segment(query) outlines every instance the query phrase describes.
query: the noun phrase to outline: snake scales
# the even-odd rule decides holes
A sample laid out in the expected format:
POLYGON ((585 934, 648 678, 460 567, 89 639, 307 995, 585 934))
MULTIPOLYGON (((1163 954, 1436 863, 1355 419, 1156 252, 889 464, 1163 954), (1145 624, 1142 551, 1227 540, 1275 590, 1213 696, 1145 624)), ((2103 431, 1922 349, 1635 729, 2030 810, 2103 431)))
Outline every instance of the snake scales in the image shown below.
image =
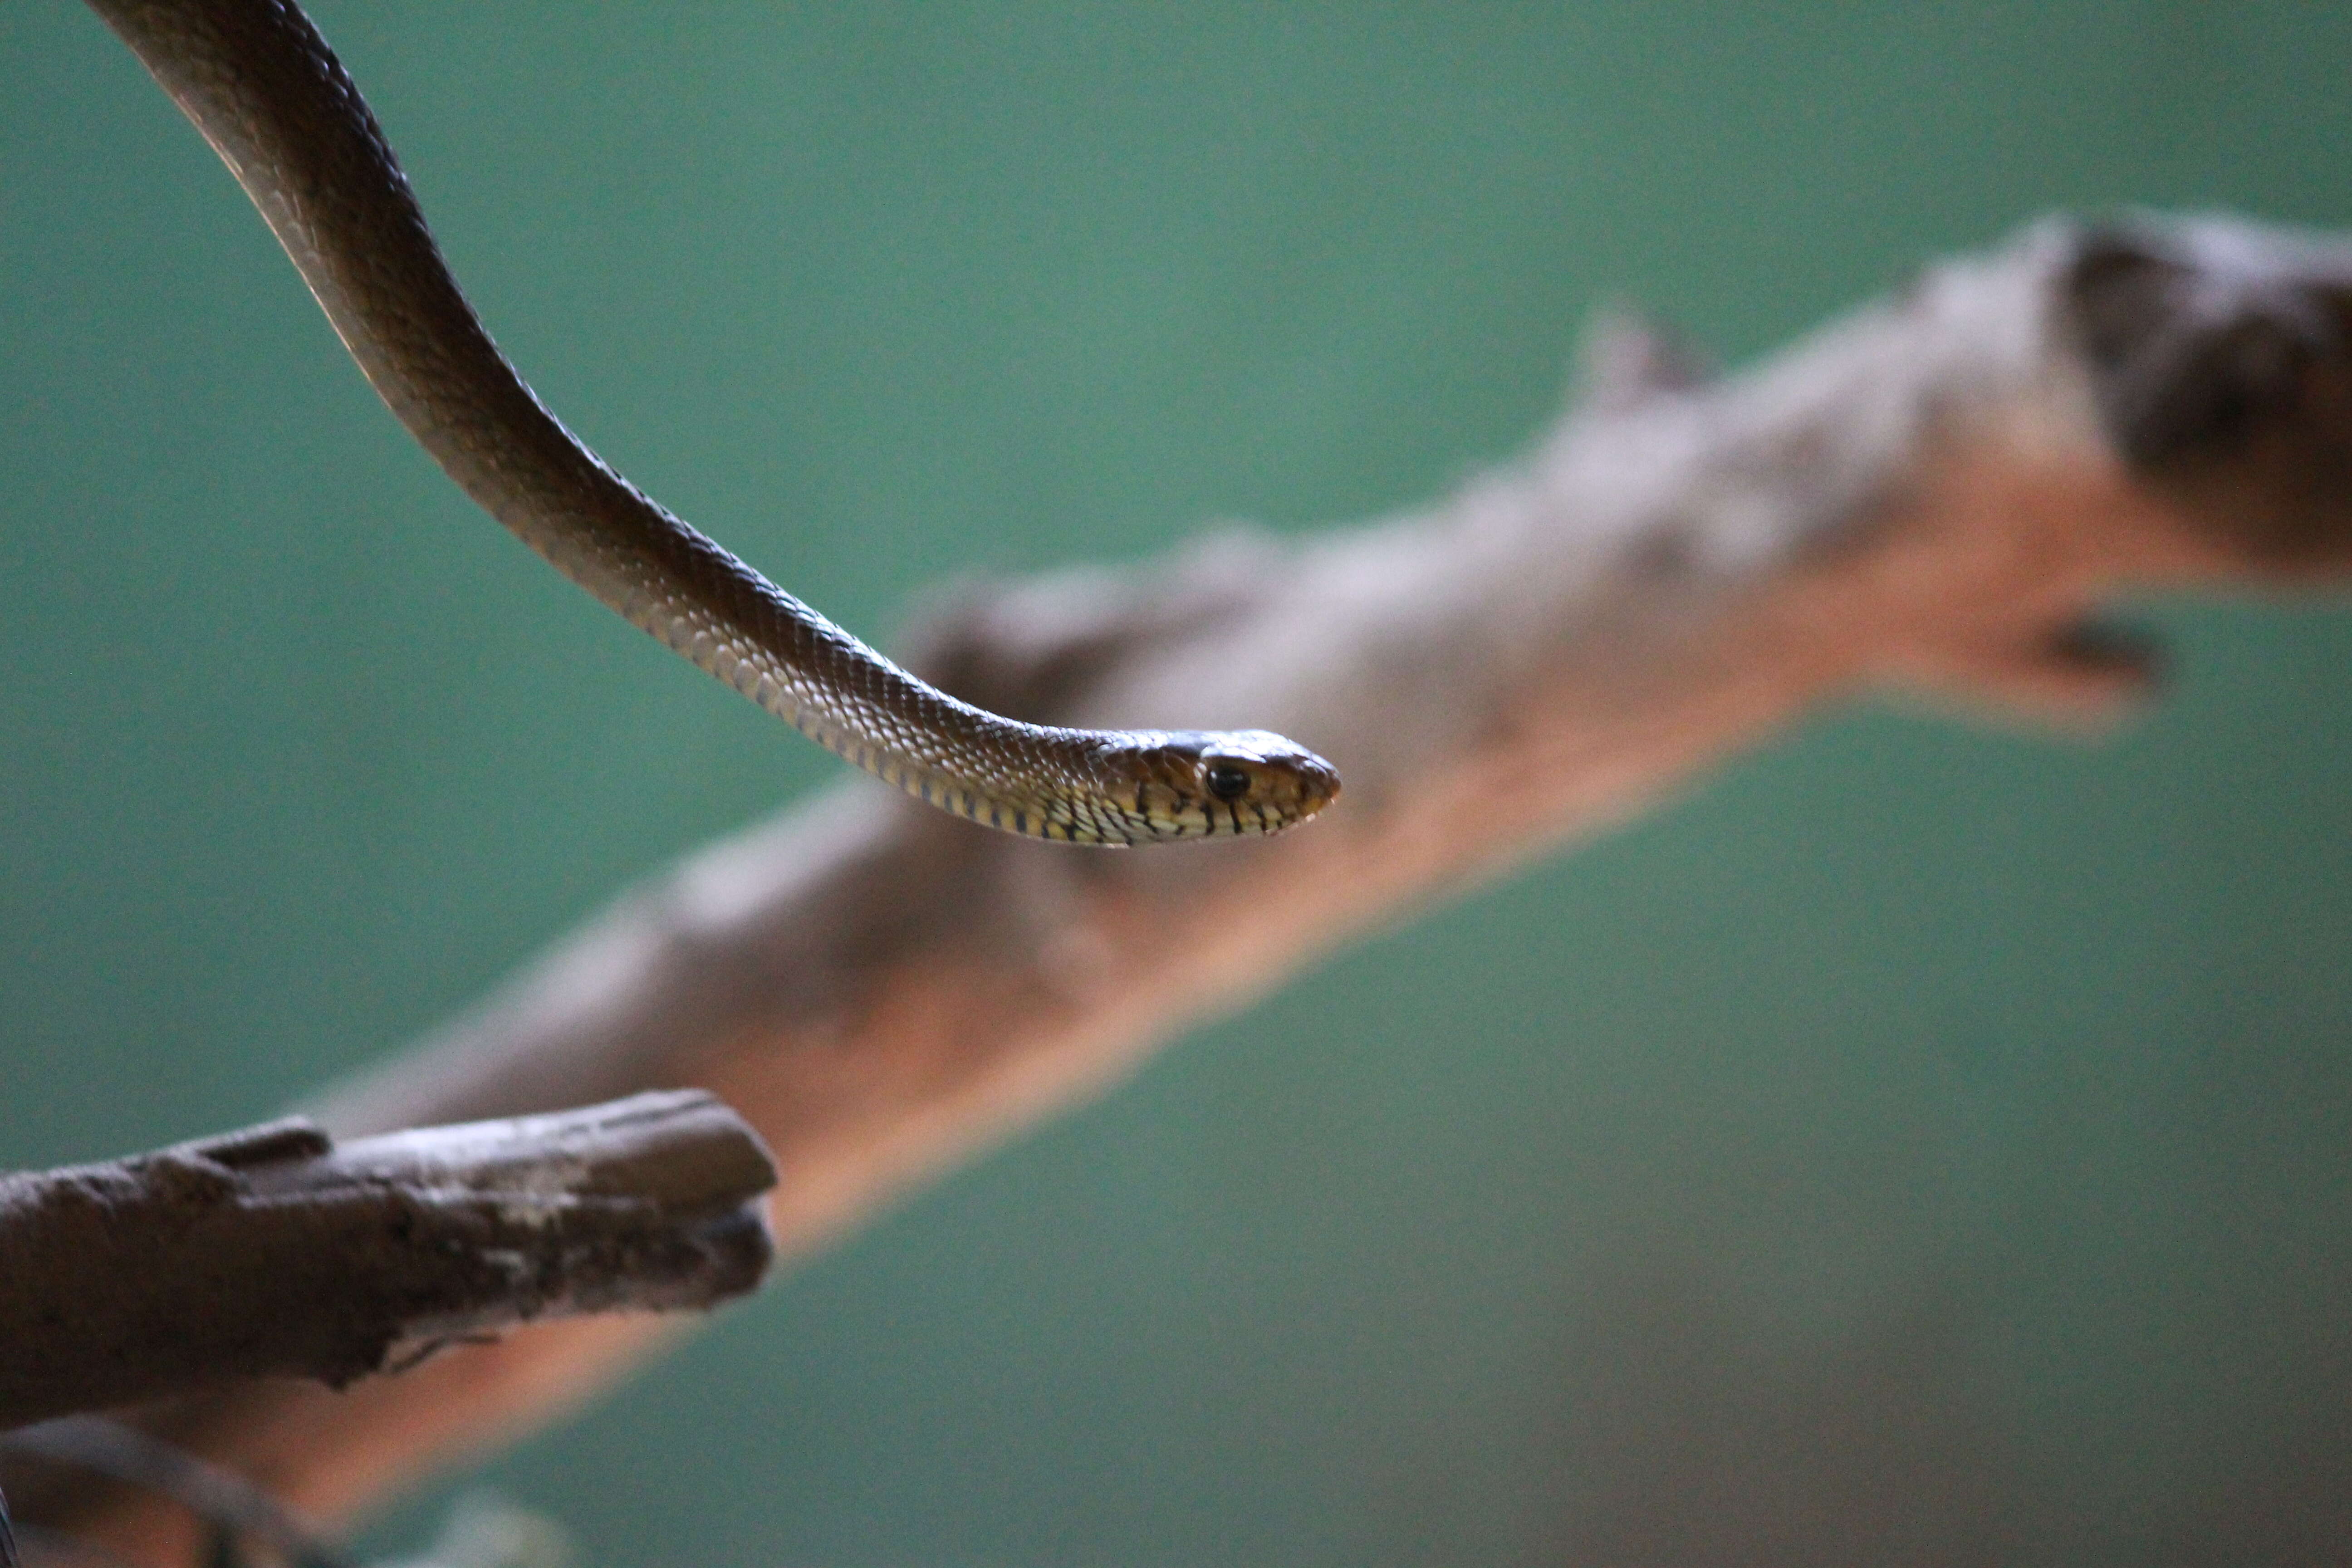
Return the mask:
POLYGON ((1337 772, 1315 753, 1268 731, 1094 731, 1024 724, 962 703, 902 670, 644 495, 571 434, 507 362, 451 277, 407 183, 364 100, 312 24, 291 0, 89 0, 219 153, 262 214, 378 394, 437 462, 485 509, 563 573, 635 624, 841 756, 930 804, 993 827, 1066 842, 1113 846, 1279 831, 1313 816, 1339 795, 1337 772))

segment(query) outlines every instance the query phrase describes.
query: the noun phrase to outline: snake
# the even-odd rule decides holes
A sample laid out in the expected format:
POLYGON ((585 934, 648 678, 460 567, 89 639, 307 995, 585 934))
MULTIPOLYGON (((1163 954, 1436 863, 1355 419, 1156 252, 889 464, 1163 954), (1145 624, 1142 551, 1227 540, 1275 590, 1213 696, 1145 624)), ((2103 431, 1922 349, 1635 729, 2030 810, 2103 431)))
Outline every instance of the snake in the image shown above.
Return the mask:
POLYGON ((1339 776, 1328 762, 1269 731, 1097 730, 1026 723, 972 706, 919 679, 777 585, 647 496, 572 434, 509 362, 464 295, 373 111, 311 20, 290 0, 89 0, 92 6, 211 144, 264 218, 376 393, 439 466, 499 522, 604 605, 835 754, 926 803, 984 826, 1039 839, 1111 847, 1273 834, 1311 818, 1339 796, 1339 776))

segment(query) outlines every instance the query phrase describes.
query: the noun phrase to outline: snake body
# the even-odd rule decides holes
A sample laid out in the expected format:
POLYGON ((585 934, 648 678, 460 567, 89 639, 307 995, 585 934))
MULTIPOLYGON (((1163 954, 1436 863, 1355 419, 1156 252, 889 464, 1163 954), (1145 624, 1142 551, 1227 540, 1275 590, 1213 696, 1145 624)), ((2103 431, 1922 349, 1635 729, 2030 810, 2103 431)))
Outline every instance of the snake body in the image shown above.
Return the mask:
POLYGON ((1337 772, 1313 752, 1269 731, 1096 731, 1024 724, 963 703, 904 671, 652 500, 572 435, 505 359, 453 278, 373 114, 314 26, 291 0, 89 0, 222 157, 274 232, 374 389, 430 455, 496 519, 608 606, 833 752, 924 801, 987 826, 1044 838, 1107 846, 1280 831, 1316 814, 1339 793, 1337 772))

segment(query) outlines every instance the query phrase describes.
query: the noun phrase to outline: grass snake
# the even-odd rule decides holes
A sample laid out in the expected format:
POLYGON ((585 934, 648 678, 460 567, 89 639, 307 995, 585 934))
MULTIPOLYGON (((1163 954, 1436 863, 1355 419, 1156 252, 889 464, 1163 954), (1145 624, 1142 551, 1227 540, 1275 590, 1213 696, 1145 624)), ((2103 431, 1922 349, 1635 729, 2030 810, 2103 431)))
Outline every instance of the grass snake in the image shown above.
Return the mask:
POLYGON ((835 752, 927 802, 990 826, 1044 838, 1107 846, 1276 832, 1312 816, 1339 795, 1337 772, 1313 752, 1269 731, 1100 731, 1028 725, 959 701, 901 669, 652 500, 571 434, 501 354, 453 278, 372 111, 314 26, 291 0, 89 0, 219 153, 273 230, 376 392, 441 467, 498 521, 611 608, 835 752))

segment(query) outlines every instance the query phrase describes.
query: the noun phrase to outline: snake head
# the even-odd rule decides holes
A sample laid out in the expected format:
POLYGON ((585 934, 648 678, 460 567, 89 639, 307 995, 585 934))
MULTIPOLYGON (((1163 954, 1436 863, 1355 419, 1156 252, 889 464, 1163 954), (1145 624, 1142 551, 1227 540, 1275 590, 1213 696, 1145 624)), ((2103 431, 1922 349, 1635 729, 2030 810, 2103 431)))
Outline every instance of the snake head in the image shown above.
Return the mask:
POLYGON ((1338 797, 1341 784, 1336 769, 1323 758, 1284 737, 1265 731, 1162 732, 1135 746, 1122 761, 1134 781, 1135 809, 1143 840, 1278 833, 1315 816, 1338 797))

